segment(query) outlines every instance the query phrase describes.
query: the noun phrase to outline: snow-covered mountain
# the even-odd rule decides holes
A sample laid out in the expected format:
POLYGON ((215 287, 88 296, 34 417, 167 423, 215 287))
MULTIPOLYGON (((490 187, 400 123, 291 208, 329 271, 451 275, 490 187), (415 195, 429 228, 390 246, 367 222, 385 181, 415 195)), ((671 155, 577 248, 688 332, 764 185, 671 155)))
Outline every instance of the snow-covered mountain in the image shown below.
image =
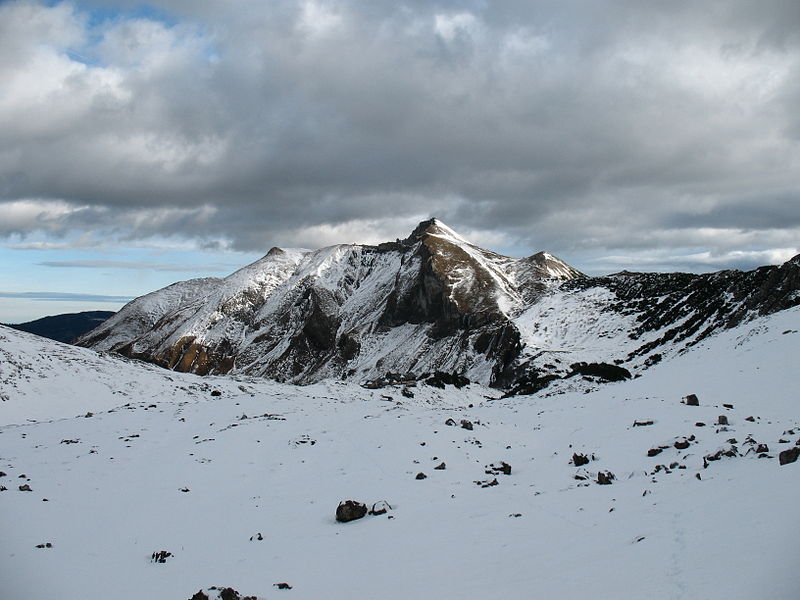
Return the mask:
MULTIPOLYGON (((329 380, 306 386, 287 385, 257 377, 182 373, 0 327, 0 597, 71 600, 208 599, 258 598, 504 599, 707 598, 789 600, 797 597, 796 543, 800 530, 796 515, 800 462, 786 462, 800 453, 799 371, 800 308, 794 307, 724 328, 677 355, 670 354, 635 379, 572 392, 576 378, 553 381, 544 394, 502 398, 502 391, 475 384, 441 389, 424 384, 367 389, 353 382, 329 380), (346 499, 388 510, 347 523, 335 522, 336 507, 346 499)), ((579 286, 563 291, 572 308, 603 301, 603 291, 579 286)), ((544 342, 565 332, 577 342, 581 336, 567 322, 537 333, 544 342)), ((543 318, 554 302, 548 295, 540 301, 543 318)))
POLYGON ((207 374, 234 372, 304 383, 328 377, 370 379, 392 371, 404 373, 441 370, 466 374, 471 380, 493 382, 516 357, 519 335, 510 320, 556 282, 582 276, 576 270, 549 254, 539 253, 525 259, 514 259, 475 247, 438 220, 422 222, 408 238, 375 246, 339 245, 314 251, 273 248, 264 258, 223 279, 203 279, 181 282, 135 300, 107 322, 82 338, 78 344, 147 360, 176 370, 207 374))
POLYGON ((708 275, 623 273, 592 279, 543 251, 526 258, 510 258, 476 247, 437 219, 421 223, 408 238, 375 246, 341 245, 315 250, 273 248, 265 257, 223 279, 199 279, 178 283, 134 300, 108 321, 79 339, 78 344, 149 361, 174 370, 202 374, 247 374, 303 384, 330 378, 361 381, 413 377, 436 371, 455 373, 482 384, 511 389, 513 393, 538 391, 556 380, 578 376, 605 379, 627 378, 721 329, 800 304, 800 256, 779 267, 764 267, 750 272, 728 271, 708 275))

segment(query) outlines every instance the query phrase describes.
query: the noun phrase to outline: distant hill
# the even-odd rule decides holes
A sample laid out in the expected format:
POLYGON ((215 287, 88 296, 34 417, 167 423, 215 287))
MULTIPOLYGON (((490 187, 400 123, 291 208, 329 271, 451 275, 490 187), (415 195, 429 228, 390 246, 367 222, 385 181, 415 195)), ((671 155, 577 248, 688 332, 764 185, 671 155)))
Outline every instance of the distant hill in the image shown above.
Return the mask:
POLYGON ((43 337, 66 343, 70 342, 81 335, 93 329, 116 313, 109 311, 87 311, 78 313, 72 313, 50 316, 19 324, 10 324, 6 326, 19 330, 32 333, 43 337))

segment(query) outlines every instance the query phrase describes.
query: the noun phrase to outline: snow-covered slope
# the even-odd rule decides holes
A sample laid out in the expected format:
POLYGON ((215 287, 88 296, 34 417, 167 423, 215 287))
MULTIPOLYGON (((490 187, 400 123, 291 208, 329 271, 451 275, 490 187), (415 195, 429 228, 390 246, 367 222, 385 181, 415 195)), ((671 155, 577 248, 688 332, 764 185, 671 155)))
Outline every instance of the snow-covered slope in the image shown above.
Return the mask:
MULTIPOLYGON (((800 586, 795 550, 800 524, 796 516, 800 462, 780 466, 777 456, 800 442, 799 373, 795 364, 800 345, 800 308, 791 308, 720 332, 646 370, 641 377, 582 392, 500 398, 497 391, 474 384, 462 389, 413 386, 414 398, 401 395, 401 387, 369 390, 348 382, 330 381, 299 387, 254 378, 206 377, 165 371, 1 328, 0 477, 3 532, 0 538, 1 597, 73 600, 189 599, 202 587, 214 599, 225 585, 257 598, 397 598, 574 599, 661 598, 794 599, 800 586), (344 524, 333 519, 338 502, 349 499, 391 505, 387 513, 344 524), (600 472, 613 474, 610 486, 596 483, 600 472), (152 562, 153 552, 169 551, 164 563, 152 562), (698 407, 681 403, 688 394, 697 394, 698 407), (574 466, 575 453, 588 457, 586 465, 574 466)), ((554 381, 550 394, 569 381, 554 381)))
POLYGON ((156 366, 115 355, 100 354, 95 351, 60 343, 35 335, 0 326, 0 423, 23 423, 30 420, 57 419, 81 416, 88 412, 106 410, 130 402, 138 402, 145 398, 174 399, 199 394, 204 398, 209 385, 196 377, 187 378, 185 374, 167 372, 156 366))
POLYGON ((513 321, 519 330, 523 348, 519 360, 522 373, 567 374, 575 362, 599 362, 623 365, 635 374, 669 356, 679 353, 718 332, 739 325, 757 317, 800 305, 800 255, 780 266, 763 267, 749 272, 729 271, 700 275, 677 273, 621 273, 606 277, 575 279, 553 287, 549 293, 542 294, 513 321))

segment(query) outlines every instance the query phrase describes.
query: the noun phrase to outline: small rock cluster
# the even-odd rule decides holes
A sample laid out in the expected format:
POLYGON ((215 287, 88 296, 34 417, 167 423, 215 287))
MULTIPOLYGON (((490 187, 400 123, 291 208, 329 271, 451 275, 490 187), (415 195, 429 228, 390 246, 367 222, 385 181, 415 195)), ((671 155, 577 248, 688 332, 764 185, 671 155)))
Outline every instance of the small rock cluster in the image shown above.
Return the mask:
POLYGON ((160 563, 162 564, 167 562, 167 559, 174 556, 171 552, 164 550, 159 550, 161 551, 156 551, 152 553, 151 558, 151 562, 156 563, 160 563))
MULTIPOLYGON (((257 600, 256 596, 241 596, 238 591, 230 587, 220 587, 212 586, 205 591, 202 589, 193 595, 189 600, 257 600)), ((278 588, 281 589, 291 589, 291 585, 287 588, 278 588)), ((287 584, 274 584, 279 585, 289 585, 287 584)))

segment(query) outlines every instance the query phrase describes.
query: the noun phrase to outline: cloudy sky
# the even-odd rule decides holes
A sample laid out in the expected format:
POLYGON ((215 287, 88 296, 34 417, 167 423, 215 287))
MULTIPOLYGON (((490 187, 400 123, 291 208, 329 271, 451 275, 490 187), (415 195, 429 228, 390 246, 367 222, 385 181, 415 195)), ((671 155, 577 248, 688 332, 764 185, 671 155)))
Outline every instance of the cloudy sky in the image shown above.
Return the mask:
POLYGON ((800 251, 800 6, 796 0, 745 1, 397 0, 241 0, 71 1, 0 0, 0 321, 15 321, 71 310, 120 307, 120 302, 180 279, 224 275, 264 254, 272 245, 318 247, 335 243, 382 241, 406 236, 418 221, 436 215, 475 243, 516 257, 547 249, 590 275, 625 269, 705 271, 780 263, 800 251))

